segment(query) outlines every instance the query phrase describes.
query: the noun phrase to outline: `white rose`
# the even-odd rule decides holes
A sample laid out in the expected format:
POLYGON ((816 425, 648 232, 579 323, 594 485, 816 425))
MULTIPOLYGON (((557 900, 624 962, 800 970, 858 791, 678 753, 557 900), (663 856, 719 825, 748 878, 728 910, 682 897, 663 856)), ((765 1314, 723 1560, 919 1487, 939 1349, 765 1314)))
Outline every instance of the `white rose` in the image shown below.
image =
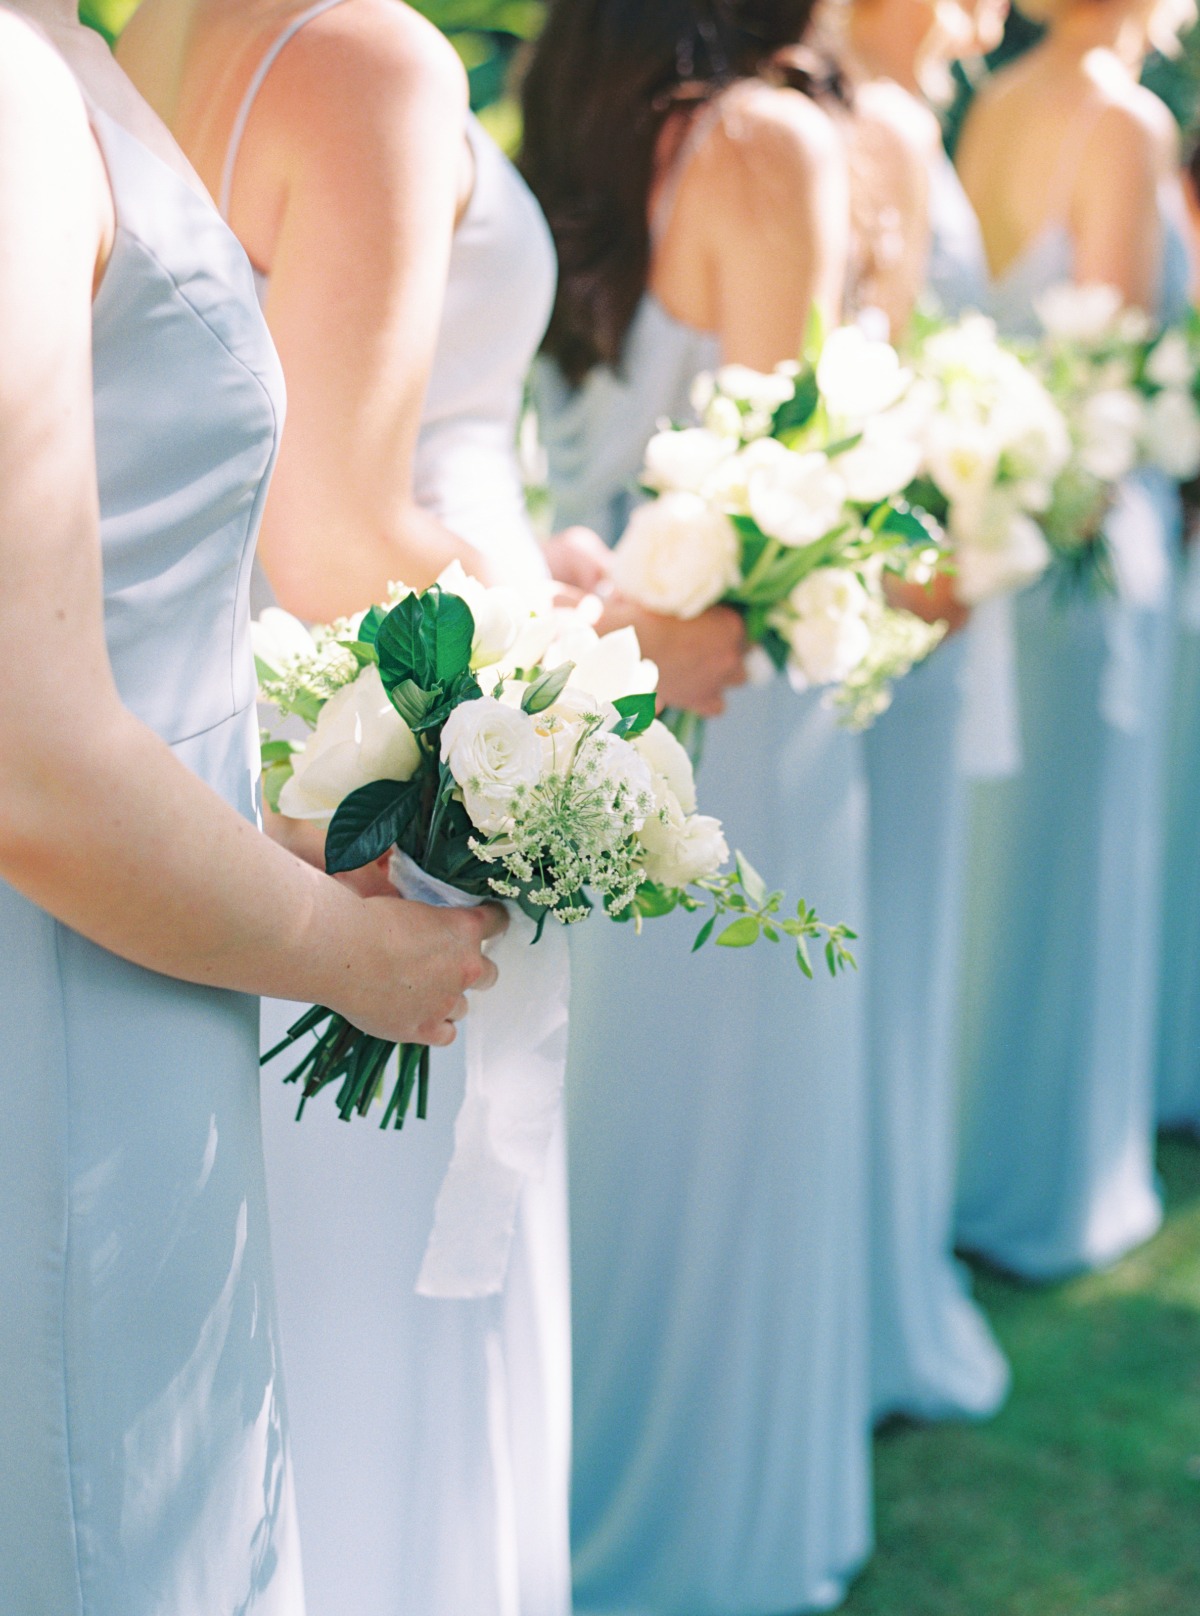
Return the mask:
POLYGON ((848 570, 829 567, 817 569, 792 590, 788 603, 793 617, 780 623, 791 650, 793 662, 806 683, 816 685, 839 682, 852 672, 869 652, 872 638, 864 615, 870 605, 870 597, 858 577, 848 570))
POLYGON ((736 403, 731 399, 719 393, 713 396, 703 412, 703 420, 706 428, 718 436, 724 438, 740 439, 742 431, 742 415, 736 403))
POLYGON ((716 389, 715 379, 711 372, 701 372, 695 378, 689 391, 689 399, 692 409, 697 417, 702 417, 713 399, 716 389))
POLYGON ((783 459, 775 457, 751 473, 747 490, 749 511, 763 532, 789 546, 800 546, 821 538, 840 525, 845 517, 846 485, 834 464, 821 452, 799 454, 788 451, 783 459))
POLYGON ((1150 461, 1176 481, 1188 481, 1200 473, 1200 416, 1189 393, 1179 388, 1169 388, 1151 399, 1146 409, 1144 432, 1144 441, 1150 461))
POLYGON ((996 481, 1003 443, 990 425, 959 413, 938 414, 930 424, 926 440, 926 459, 930 476, 951 503, 977 495, 996 481))
POLYGON ((576 663, 569 680, 569 688, 583 689, 601 701, 613 702, 627 695, 652 693, 657 689, 658 669, 654 663, 642 657, 635 629, 629 626, 594 639, 595 643, 572 659, 576 663))
POLYGON ((844 482, 850 499, 858 503, 873 504, 897 494, 911 483, 920 470, 923 457, 922 442, 912 431, 908 420, 885 414, 867 419, 860 442, 849 450, 837 456, 833 463, 844 482))
POLYGON ((975 606, 994 596, 1026 587, 1043 575, 1051 560, 1050 548, 1037 524, 1022 511, 1003 510, 1003 502, 998 501, 994 518, 979 525, 971 539, 958 544, 955 551, 956 577, 955 592, 964 605, 975 606))
POLYGON ((1098 342, 1112 333, 1122 309, 1124 300, 1119 290, 1110 285, 1098 284, 1085 286, 1063 283, 1048 289, 1034 300, 1034 308, 1043 327, 1048 334, 1061 340, 1088 344, 1098 342))
MULTIPOLYGON (((599 724, 600 731, 607 731, 616 725, 620 716, 614 706, 588 691, 568 687, 552 706, 532 716, 533 724, 542 746, 543 774, 565 774, 572 768, 583 733, 599 724)), ((520 705, 519 694, 514 704, 520 705)), ((510 698, 506 689, 505 700, 510 698)))
POLYGON ((280 810, 286 817, 329 823, 340 804, 355 790, 379 780, 407 781, 420 765, 421 754, 417 739, 389 701, 376 666, 365 667, 354 682, 338 690, 322 707, 313 733, 302 752, 293 758, 293 774, 280 791, 280 810))
POLYGON ((727 510, 749 515, 749 480, 754 471, 784 463, 791 452, 782 443, 772 438, 762 438, 753 442, 721 463, 710 476, 703 490, 705 498, 727 510))
POLYGON ((673 431, 660 432, 650 439, 645 452, 643 479, 648 486, 662 492, 675 491, 699 492, 710 474, 739 447, 737 436, 725 437, 702 427, 673 431))
POLYGON ((656 612, 684 619, 694 618, 719 600, 740 581, 740 542, 731 521, 695 494, 678 492, 667 494, 636 509, 613 555, 612 579, 616 588, 630 599, 656 612))
POLYGON ((644 853, 642 862, 647 879, 668 888, 682 888, 693 882, 716 874, 730 856, 720 821, 709 816, 684 813, 677 800, 667 798, 646 820, 639 833, 644 853))
POLYGON ((1187 341, 1182 332, 1174 329, 1167 331, 1160 340, 1151 350, 1146 360, 1145 371, 1147 378, 1157 386, 1168 389, 1175 388, 1188 389, 1192 383, 1194 370, 1187 341))
POLYGON ((251 624, 252 647, 255 658, 276 674, 281 674, 297 662, 306 662, 316 657, 317 647, 311 634, 301 621, 279 607, 268 607, 263 610, 259 618, 251 624))
POLYGON ((663 791, 669 791, 680 805, 685 815, 696 811, 696 793, 693 766, 686 750, 665 724, 655 719, 648 729, 633 739, 632 744, 649 766, 654 780, 656 800, 663 791))
POLYGON ((457 706, 443 727, 441 755, 462 792, 464 804, 474 826, 485 835, 496 835, 507 827, 520 800, 537 784, 542 775, 543 744, 530 717, 515 707, 487 696, 457 706))
POLYGON ((779 407, 793 397, 795 386, 792 377, 776 372, 763 373, 743 365, 727 364, 717 370, 715 379, 718 390, 752 412, 762 413, 772 416, 779 407))
POLYGON ((873 340, 856 327, 847 325, 832 332, 826 342, 817 365, 816 377, 819 390, 830 415, 840 420, 860 421, 889 408, 897 402, 909 384, 910 375, 901 365, 898 355, 889 343, 873 340))
POLYGON ((1031 376, 1026 375, 1024 386, 1014 390, 993 412, 993 426, 1003 443, 1005 456, 1013 476, 1038 482, 1053 482, 1066 465, 1071 455, 1070 433, 1065 419, 1044 388, 1031 376))
POLYGON ((471 610, 474 621, 471 668, 478 669, 498 664, 508 656, 531 617, 530 603, 516 590, 505 587, 489 587, 466 573, 460 562, 454 560, 436 580, 443 591, 461 598, 471 610))
POLYGON ((1096 393, 1085 401, 1080 418, 1082 438, 1080 460, 1086 470, 1101 481, 1111 483, 1118 481, 1132 470, 1138 458, 1138 441, 1143 427, 1144 411, 1140 398, 1130 391, 1113 389, 1096 393))

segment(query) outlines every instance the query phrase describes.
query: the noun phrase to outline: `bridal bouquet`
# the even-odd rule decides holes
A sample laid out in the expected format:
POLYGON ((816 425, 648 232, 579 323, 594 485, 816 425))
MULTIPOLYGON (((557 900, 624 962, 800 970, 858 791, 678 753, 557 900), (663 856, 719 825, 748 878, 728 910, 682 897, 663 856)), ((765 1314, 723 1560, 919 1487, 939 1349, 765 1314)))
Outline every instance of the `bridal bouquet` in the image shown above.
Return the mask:
POLYGON ((1071 462, 1072 444, 1065 416, 1032 368, 1001 344, 993 322, 975 313, 949 323, 924 322, 915 327, 908 357, 916 378, 910 396, 912 410, 921 415, 922 469, 905 494, 942 522, 953 545, 957 595, 968 607, 1034 583, 1048 568, 1054 556, 1041 527, 1055 501, 1057 484, 1071 462))
POLYGON ((1042 523, 1069 584, 1095 589, 1116 587, 1112 561, 1103 532, 1103 520, 1117 483, 1141 466, 1156 467, 1175 480, 1187 481, 1200 472, 1200 413, 1197 409, 1200 337, 1194 322, 1185 327, 1155 329, 1143 312, 1126 306, 1115 287, 1062 285, 1048 289, 1034 305, 1044 332, 1039 342, 1027 352, 1068 423, 1073 450, 1042 523))
MULTIPOLYGON (((576 924, 598 906, 613 920, 643 920, 675 910, 710 910, 694 946, 714 939, 725 947, 790 938, 802 971, 811 976, 807 941, 823 937, 831 973, 851 962, 846 927, 826 927, 803 902, 791 916, 741 855, 724 871, 729 854, 719 821, 698 812, 692 767, 682 747, 655 715, 656 668, 643 659, 631 628, 600 637, 582 609, 563 611, 509 589, 484 587, 455 567, 423 593, 397 589, 388 605, 311 632, 285 613, 268 610, 254 627, 261 697, 284 715, 296 715, 313 731, 305 744, 269 737, 263 745, 264 792, 281 814, 326 825, 326 865, 331 874, 350 871, 389 857, 392 880, 404 895, 446 904, 505 899, 528 920, 529 941, 539 941, 547 921, 576 924)), ((286 1080, 303 1083, 303 1103, 336 1080, 340 1116, 366 1115, 396 1046, 361 1033, 338 1015, 317 1006, 299 1019, 268 1059, 314 1033, 315 1041, 286 1080)), ((418 1115, 425 1115, 429 1050, 405 1045, 382 1125, 402 1126, 415 1090, 418 1115)))
POLYGON ((940 559, 938 529, 901 496, 921 465, 922 446, 908 397, 913 379, 892 347, 847 326, 834 331, 803 360, 762 373, 734 364, 697 378, 692 400, 701 425, 660 431, 647 444, 641 485, 649 500, 636 509, 614 552, 613 582, 629 599, 664 615, 688 619, 721 602, 743 613, 748 637, 797 688, 828 687, 850 726, 863 727, 888 706, 890 685, 930 652, 945 631, 888 604, 883 583, 887 573, 926 583, 940 559))

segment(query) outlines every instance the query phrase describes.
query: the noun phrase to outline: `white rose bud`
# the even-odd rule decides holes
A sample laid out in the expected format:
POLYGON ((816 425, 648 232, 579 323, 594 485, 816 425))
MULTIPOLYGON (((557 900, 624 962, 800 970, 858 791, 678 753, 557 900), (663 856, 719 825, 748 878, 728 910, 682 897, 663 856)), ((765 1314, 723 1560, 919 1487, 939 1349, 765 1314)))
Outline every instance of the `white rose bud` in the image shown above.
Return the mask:
POLYGON ((785 459, 774 458, 752 472, 748 481, 748 502, 750 513, 764 533, 789 546, 802 546, 823 537, 845 520, 846 485, 835 466, 822 452, 803 454, 788 452, 785 459))
POLYGON ((422 756, 414 734, 393 707, 383 687, 377 666, 365 667, 354 682, 339 689, 322 707, 313 733, 305 747, 293 760, 293 773, 280 791, 280 812, 287 817, 328 824, 341 803, 355 790, 379 780, 407 781, 415 774, 422 756))
POLYGON ((613 553, 612 580, 617 590, 630 599, 652 611, 683 619, 694 618, 720 600, 740 581, 740 541, 730 520, 693 493, 670 493, 635 510, 626 531, 613 553))
POLYGON ((1144 440, 1151 462, 1176 481, 1188 481, 1200 473, 1200 417, 1190 394, 1179 388, 1171 388, 1156 395, 1147 405, 1144 433, 1144 440))
POLYGON ((441 756, 461 790, 466 810, 474 826, 485 835, 495 835, 507 828, 523 797, 536 785, 542 776, 543 745, 532 719, 521 711, 489 696, 460 704, 451 714, 442 730, 441 756))
POLYGON ((702 427, 658 433, 650 439, 645 452, 644 480, 647 485, 661 492, 675 491, 700 492, 707 478, 738 448, 738 436, 726 437, 702 427))
POLYGON ((845 326, 832 332, 826 342, 817 365, 816 377, 819 390, 831 416, 842 421, 862 421, 889 408, 899 400, 909 384, 910 375, 901 365, 898 355, 889 343, 872 339, 856 326, 845 326))

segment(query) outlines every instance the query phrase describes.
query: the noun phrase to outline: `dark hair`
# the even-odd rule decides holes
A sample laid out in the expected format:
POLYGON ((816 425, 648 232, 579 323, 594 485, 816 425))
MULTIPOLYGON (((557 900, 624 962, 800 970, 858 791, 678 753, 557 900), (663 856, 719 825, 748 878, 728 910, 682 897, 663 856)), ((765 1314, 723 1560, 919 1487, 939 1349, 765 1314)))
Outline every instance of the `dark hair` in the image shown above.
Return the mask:
POLYGON ((596 364, 618 364, 632 317, 646 288, 651 254, 647 209, 659 137, 666 120, 682 107, 704 103, 736 80, 764 76, 811 93, 834 82, 833 72, 795 60, 779 61, 780 52, 801 42, 817 0, 555 0, 523 82, 524 134, 521 168, 550 223, 559 256, 559 290, 544 346, 570 380, 578 383, 596 364))

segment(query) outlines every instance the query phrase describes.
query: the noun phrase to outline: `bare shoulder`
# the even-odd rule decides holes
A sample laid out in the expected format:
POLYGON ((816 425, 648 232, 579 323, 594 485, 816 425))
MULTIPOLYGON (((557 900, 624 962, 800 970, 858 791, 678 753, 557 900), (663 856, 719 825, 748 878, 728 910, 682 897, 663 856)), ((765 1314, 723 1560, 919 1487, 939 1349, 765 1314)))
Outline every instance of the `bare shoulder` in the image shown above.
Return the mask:
POLYGON ((810 98, 796 90, 755 81, 736 86, 723 94, 716 129, 698 157, 697 170, 703 170, 705 179, 723 188, 731 188, 751 206, 756 197, 806 185, 827 166, 843 162, 843 142, 834 121, 810 98))
POLYGON ((62 57, 40 33, 0 4, 0 144, 20 156, 23 150, 48 148, 64 157, 89 153, 90 142, 87 115, 80 89, 62 57))
POLYGON ((859 87, 854 96, 854 116, 857 123, 884 140, 898 143, 907 157, 925 164, 931 161, 941 147, 941 132, 935 115, 900 86, 888 80, 877 80, 859 87))
POLYGON ((1110 183, 1118 176, 1151 179, 1175 168, 1177 161, 1178 139, 1172 117, 1166 107, 1156 96, 1136 85, 1122 85, 1115 94, 1104 94, 1104 104, 1089 139, 1083 162, 1099 181, 1110 183))

